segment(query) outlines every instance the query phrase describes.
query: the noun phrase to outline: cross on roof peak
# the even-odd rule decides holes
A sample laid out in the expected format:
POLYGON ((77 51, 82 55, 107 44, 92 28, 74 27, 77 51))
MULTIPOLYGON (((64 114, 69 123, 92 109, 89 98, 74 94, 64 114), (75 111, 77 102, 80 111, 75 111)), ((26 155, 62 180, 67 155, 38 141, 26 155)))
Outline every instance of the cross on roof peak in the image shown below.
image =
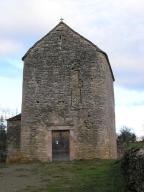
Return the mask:
POLYGON ((60 21, 61 22, 65 21, 64 20, 61 16, 60 21))

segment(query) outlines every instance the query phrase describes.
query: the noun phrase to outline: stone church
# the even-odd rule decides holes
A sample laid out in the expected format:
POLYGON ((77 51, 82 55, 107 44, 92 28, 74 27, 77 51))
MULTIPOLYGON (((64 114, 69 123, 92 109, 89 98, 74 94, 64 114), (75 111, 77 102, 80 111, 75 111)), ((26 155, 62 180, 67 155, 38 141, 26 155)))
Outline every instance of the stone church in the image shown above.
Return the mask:
POLYGON ((22 113, 12 118, 8 119, 8 159, 12 159, 19 156, 28 160, 37 160, 44 161, 63 160, 86 159, 100 158, 105 159, 114 159, 117 157, 115 124, 114 97, 114 92, 113 87, 114 77, 107 54, 100 49, 90 41, 79 34, 62 21, 50 31, 50 32, 32 46, 22 58, 24 63, 23 80, 22 113))

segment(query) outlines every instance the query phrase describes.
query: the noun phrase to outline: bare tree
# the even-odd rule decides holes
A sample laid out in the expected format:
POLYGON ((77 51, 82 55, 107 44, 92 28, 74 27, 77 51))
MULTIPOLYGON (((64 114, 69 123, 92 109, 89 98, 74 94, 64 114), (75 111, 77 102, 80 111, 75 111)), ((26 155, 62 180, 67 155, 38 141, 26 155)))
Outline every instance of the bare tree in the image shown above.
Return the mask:
POLYGON ((119 135, 117 139, 119 143, 126 144, 133 142, 136 142, 136 136, 132 131, 131 129, 125 126, 123 127, 122 128, 119 135))

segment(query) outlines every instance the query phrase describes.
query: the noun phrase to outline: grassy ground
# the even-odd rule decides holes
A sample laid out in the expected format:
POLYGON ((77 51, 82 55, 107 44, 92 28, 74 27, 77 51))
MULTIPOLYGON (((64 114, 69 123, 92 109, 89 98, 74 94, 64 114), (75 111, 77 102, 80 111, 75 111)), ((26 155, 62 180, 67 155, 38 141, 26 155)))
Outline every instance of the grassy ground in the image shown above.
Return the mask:
POLYGON ((128 149, 133 149, 131 148, 140 149, 140 148, 144 149, 144 141, 138 141, 140 142, 128 143, 125 148, 128 149))
POLYGON ((44 163, 22 164, 15 165, 11 165, 7 167, 0 167, 0 192, 124 192, 124 183, 123 178, 120 171, 120 164, 112 160, 81 160, 83 161, 64 162, 44 163))

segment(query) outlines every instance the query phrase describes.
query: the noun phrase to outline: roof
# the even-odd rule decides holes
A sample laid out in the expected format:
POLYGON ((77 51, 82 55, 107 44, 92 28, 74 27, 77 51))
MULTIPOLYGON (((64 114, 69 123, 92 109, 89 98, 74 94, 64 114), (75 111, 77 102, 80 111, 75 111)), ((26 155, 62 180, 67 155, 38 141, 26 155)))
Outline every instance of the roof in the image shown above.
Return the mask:
POLYGON ((113 81, 115 80, 113 72, 109 61, 108 55, 97 46, 89 40, 84 37, 75 31, 71 28, 65 23, 62 21, 60 21, 52 30, 39 40, 30 48, 22 58, 23 62, 24 60, 33 48, 47 36, 59 26, 62 25, 66 26, 68 28, 74 33, 82 38, 96 48, 96 51, 101 53, 105 55, 107 61, 110 69, 113 80, 113 81))
POLYGON ((6 120, 9 121, 14 121, 21 120, 21 114, 19 114, 15 116, 8 119, 6 120))

